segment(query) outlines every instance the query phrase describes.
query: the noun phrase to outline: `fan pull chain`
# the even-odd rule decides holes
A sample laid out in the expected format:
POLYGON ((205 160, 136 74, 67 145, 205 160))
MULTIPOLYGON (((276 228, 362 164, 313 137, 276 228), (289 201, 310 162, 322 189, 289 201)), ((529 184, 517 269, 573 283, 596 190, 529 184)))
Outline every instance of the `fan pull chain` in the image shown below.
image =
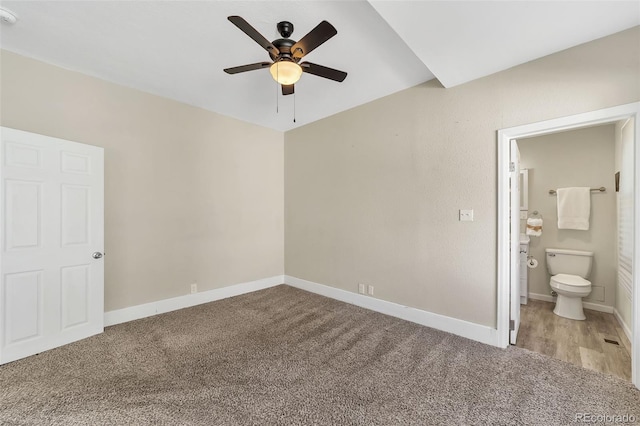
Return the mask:
MULTIPOLYGON (((280 84, 276 81, 276 112, 278 115, 279 111, 279 98, 278 93, 280 84)), ((276 66, 277 80, 279 77, 279 67, 276 66)))
POLYGON ((294 106, 293 121, 295 124, 296 120, 296 95, 294 90, 294 106))

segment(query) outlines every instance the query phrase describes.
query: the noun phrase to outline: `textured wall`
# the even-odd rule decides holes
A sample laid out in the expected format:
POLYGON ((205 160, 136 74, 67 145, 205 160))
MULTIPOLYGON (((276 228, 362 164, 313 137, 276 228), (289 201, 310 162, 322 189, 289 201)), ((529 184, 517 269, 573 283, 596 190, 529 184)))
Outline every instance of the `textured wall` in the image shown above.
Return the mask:
POLYGON ((445 91, 435 80, 285 133, 285 271, 289 275, 355 292, 360 282, 374 285, 379 298, 489 326, 496 326, 497 252, 497 129, 505 128, 595 110, 640 100, 640 28, 636 27, 445 91), (475 210, 475 222, 458 222, 458 209, 475 210))
POLYGON ((529 292, 548 296, 551 290, 549 283, 550 276, 546 267, 545 249, 551 247, 590 251, 594 252, 592 273, 589 279, 592 283, 592 293, 584 300, 613 307, 615 301, 617 261, 616 252, 616 235, 617 227, 614 170, 615 124, 610 124, 537 137, 517 140, 521 156, 521 167, 529 169, 529 212, 536 210, 542 215, 544 220, 542 237, 531 237, 530 252, 539 262, 539 267, 529 270, 529 292), (607 187, 606 193, 594 192, 591 197, 590 229, 586 231, 557 229, 557 196, 548 194, 549 189, 572 186, 607 187))
POLYGON ((1 52, 1 125, 103 147, 105 151, 105 311, 188 294, 192 283, 197 282, 201 291, 282 274, 284 266, 283 229, 283 133, 267 129, 32 60, 6 51, 1 52))

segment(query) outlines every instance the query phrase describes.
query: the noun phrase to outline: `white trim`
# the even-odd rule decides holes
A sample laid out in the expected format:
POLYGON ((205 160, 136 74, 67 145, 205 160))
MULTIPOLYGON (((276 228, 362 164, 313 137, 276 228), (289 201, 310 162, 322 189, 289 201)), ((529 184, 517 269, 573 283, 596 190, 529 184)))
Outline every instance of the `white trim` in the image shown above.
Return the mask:
POLYGON ((509 180, 510 166, 510 138, 503 135, 503 131, 498 131, 498 185, 497 192, 498 204, 497 231, 498 235, 497 302, 497 329, 499 346, 505 348, 509 345, 510 329, 509 325, 510 317, 510 266, 511 262, 510 249, 510 184, 509 180))
POLYGON ((361 307, 384 314, 399 318, 450 333, 493 346, 498 346, 497 332, 494 328, 422 310, 356 293, 286 275, 284 280, 285 284, 317 294, 361 307))
MULTIPOLYGON (((613 306, 604 305, 596 303, 583 301, 583 308, 607 313, 613 313, 614 309, 613 306)), ((556 297, 550 295, 533 293, 529 293, 529 298, 531 299, 544 301, 551 302, 555 303, 556 297)))
POLYGON ((281 275, 272 277, 228 286, 198 293, 190 294, 148 303, 111 311, 105 312, 104 319, 104 325, 109 326, 139 319, 180 309, 244 294, 276 286, 284 283, 284 276, 281 275))
POLYGON ((634 151, 635 160, 634 169, 635 178, 634 187, 634 241, 633 245, 632 270, 633 277, 632 284, 631 329, 631 356, 632 366, 631 370, 632 382, 636 387, 640 389, 640 290, 640 273, 638 273, 640 266, 640 101, 635 106, 636 111, 634 115, 635 119, 634 126, 635 130, 634 151))
MULTIPOLYGON (((635 158, 634 207, 634 252, 632 270, 638 271, 640 267, 640 256, 638 256, 640 244, 640 101, 628 104, 570 116, 504 129, 498 131, 498 181, 497 185, 498 199, 498 250, 497 321, 497 330, 499 346, 506 347, 509 339, 509 271, 510 267, 509 232, 510 223, 509 214, 509 140, 546 134, 600 124, 611 123, 631 117, 635 117, 635 145, 634 154, 635 158)), ((640 273, 633 273, 632 319, 631 323, 632 339, 632 382, 636 387, 640 388, 640 309, 640 273)))
POLYGON ((621 315, 618 310, 615 307, 613 310, 613 314, 616 318, 624 332, 630 342, 631 340, 631 331, 629 327, 624 321, 621 315))

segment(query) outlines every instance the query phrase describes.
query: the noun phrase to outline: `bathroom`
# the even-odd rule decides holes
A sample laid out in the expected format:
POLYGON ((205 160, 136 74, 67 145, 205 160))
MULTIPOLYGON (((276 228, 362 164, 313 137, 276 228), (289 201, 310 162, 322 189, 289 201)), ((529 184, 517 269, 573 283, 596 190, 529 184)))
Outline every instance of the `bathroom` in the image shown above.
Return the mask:
POLYGON ((633 178, 633 121, 629 119, 617 122, 517 140, 520 155, 521 191, 528 196, 520 214, 522 231, 527 230, 527 222, 538 225, 536 219, 542 219, 541 233, 530 230, 528 246, 524 246, 529 265, 520 272, 526 275, 526 289, 521 298, 521 322, 517 346, 540 352, 589 368, 630 379, 631 364, 629 339, 631 335, 631 281, 625 272, 626 253, 632 253, 633 178), (586 321, 571 319, 552 314, 557 298, 552 292, 545 250, 550 248, 565 249, 593 252, 591 271, 588 277, 591 291, 582 300, 586 321), (558 195, 549 191, 568 187, 590 187, 589 230, 558 229, 558 195))

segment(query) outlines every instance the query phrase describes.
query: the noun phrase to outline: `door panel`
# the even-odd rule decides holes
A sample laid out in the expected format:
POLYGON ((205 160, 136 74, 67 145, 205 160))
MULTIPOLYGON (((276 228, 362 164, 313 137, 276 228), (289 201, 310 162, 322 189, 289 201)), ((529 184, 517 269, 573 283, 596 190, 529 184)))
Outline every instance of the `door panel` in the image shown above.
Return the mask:
POLYGON ((61 209, 62 225, 62 246, 81 245, 85 245, 89 244, 90 233, 89 226, 90 200, 90 188, 85 186, 80 186, 62 185, 61 209))
POLYGON ((61 271, 61 282, 62 296, 61 300, 62 322, 62 329, 87 323, 89 320, 88 314, 89 306, 89 295, 90 281, 89 274, 90 264, 74 266, 63 267, 61 271))
POLYGON ((5 180, 5 225, 4 229, 6 242, 5 246, 7 250, 16 250, 40 247, 41 235, 41 222, 40 224, 42 202, 41 197, 41 182, 32 182, 21 180, 5 180))
POLYGON ((510 145, 510 161, 513 166, 510 175, 511 202, 510 203, 510 320, 513 325, 510 334, 510 343, 515 345, 520 323, 520 255, 519 251, 520 245, 520 191, 519 184, 520 180, 519 163, 519 153, 516 140, 511 140, 510 145))
POLYGON ((47 350, 102 332, 103 328, 103 316, 104 258, 94 259, 91 253, 104 251, 103 192, 103 148, 96 147, 2 127, 0 172, 2 180, 0 187, 1 219, 4 235, 0 257, 0 364, 47 350))
POLYGON ((6 142, 5 147, 5 165, 8 166, 16 167, 41 168, 41 150, 39 147, 31 146, 26 144, 10 142, 6 142))
POLYGON ((72 173, 89 174, 91 161, 89 156, 79 154, 70 152, 63 151, 61 154, 61 172, 66 173, 72 173))
POLYGON ((34 339, 42 337, 42 323, 43 319, 42 300, 42 271, 31 271, 22 273, 6 274, 5 279, 4 291, 5 295, 4 311, 5 313, 5 343, 12 344, 29 339, 34 339))

